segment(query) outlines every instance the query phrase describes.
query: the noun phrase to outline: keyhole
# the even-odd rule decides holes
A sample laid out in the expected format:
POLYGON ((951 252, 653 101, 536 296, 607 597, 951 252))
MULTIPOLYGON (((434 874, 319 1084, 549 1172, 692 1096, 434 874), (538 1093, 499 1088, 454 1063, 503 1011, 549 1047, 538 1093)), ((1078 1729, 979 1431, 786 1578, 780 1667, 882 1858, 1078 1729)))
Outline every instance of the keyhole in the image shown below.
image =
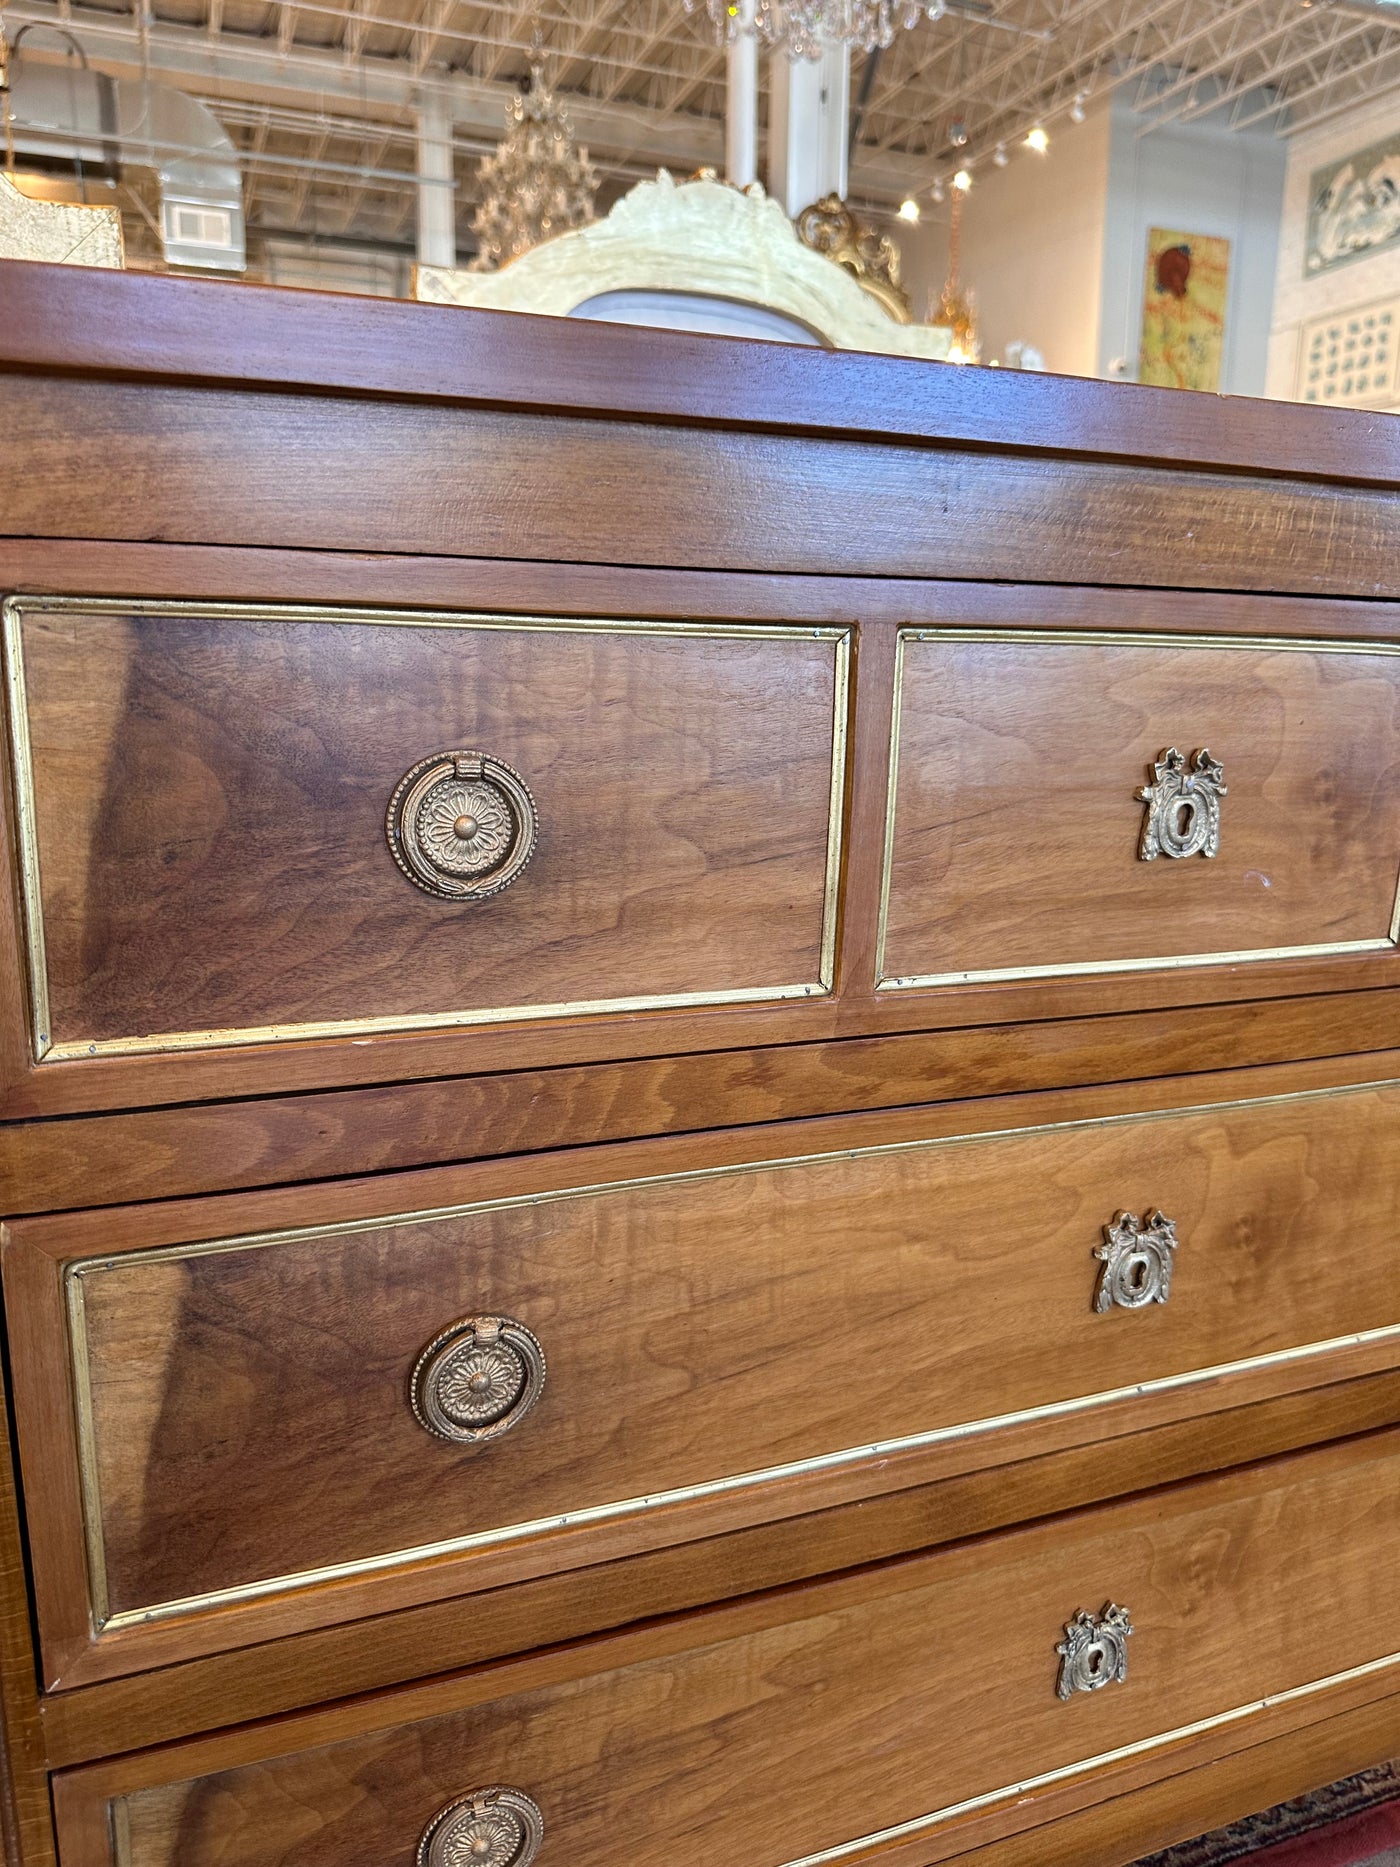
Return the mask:
POLYGON ((1195 808, 1194 804, 1187 802, 1180 802, 1176 808, 1176 833, 1178 838, 1183 841, 1187 838, 1194 820, 1195 808))
POLYGON ((1137 1260, 1132 1263, 1130 1274, 1130 1286, 1135 1293, 1141 1291, 1144 1287, 1147 1275, 1145 1263, 1141 1260, 1137 1260))
POLYGON ((1088 1656, 1088 1670, 1091 1675, 1096 1676, 1101 1672, 1103 1664, 1103 1654, 1101 1648, 1095 1647, 1090 1649, 1088 1656))

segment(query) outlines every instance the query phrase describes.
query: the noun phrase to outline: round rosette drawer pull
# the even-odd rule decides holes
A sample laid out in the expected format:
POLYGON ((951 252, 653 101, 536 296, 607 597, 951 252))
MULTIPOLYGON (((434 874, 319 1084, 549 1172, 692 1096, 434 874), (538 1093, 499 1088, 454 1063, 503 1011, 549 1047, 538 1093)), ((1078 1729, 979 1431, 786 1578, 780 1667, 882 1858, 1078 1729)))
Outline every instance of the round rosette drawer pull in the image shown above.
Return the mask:
POLYGON ((499 1437, 517 1425, 536 1403, 544 1389, 547 1368, 541 1343, 523 1323, 509 1317, 477 1316, 456 1322, 424 1348, 413 1370, 410 1391, 414 1416, 427 1431, 455 1443, 474 1443, 499 1437))
POLYGON ((475 751, 444 751, 421 761, 408 771, 393 793, 386 817, 386 838, 398 868, 418 887, 439 898, 458 901, 487 899, 509 886, 526 866, 535 848, 538 825, 534 800, 522 777, 503 761, 475 751))
POLYGON ((1105 1313, 1115 1307, 1136 1310, 1153 1303, 1166 1304, 1170 1294, 1174 1255, 1178 1247, 1175 1223, 1154 1208, 1141 1221, 1132 1212, 1119 1212, 1111 1224, 1104 1227, 1104 1240, 1092 1254, 1102 1262, 1093 1305, 1097 1313, 1105 1313))
POLYGON ((1128 1610, 1109 1602, 1097 1616, 1082 1609, 1065 1625, 1065 1638, 1055 1648, 1061 1660, 1057 1684, 1057 1696, 1065 1702, 1079 1692, 1092 1692, 1125 1680, 1127 1665, 1127 1640, 1134 1630, 1128 1610))
POLYGON ((544 1837, 544 1818, 536 1802, 522 1791, 500 1786, 475 1790, 446 1806, 434 1817, 420 1840, 416 1867, 527 1867, 536 1857, 544 1837))
POLYGON ((1223 764, 1203 748, 1194 752, 1189 760, 1175 746, 1164 749, 1151 767, 1152 781, 1135 794, 1147 807, 1139 847, 1140 860, 1153 862, 1159 855, 1178 860, 1197 856, 1213 859, 1219 851, 1221 811, 1220 800, 1227 795, 1223 764))

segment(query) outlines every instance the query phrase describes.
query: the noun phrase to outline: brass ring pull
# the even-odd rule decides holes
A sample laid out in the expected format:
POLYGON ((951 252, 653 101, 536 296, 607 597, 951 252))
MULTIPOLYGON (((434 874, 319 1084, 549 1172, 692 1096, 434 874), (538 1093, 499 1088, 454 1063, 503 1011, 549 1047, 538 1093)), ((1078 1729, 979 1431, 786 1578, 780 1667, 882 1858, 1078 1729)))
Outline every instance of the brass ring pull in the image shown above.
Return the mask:
POLYGON ((416 1867, 525 1867, 536 1858, 544 1836, 544 1818, 536 1802, 522 1791, 500 1786, 475 1790, 444 1807, 432 1820, 420 1840, 416 1867))
POLYGON ((395 862, 410 881, 432 895, 454 901, 487 899, 510 885, 526 866, 535 848, 538 824, 534 799, 520 775, 506 763, 477 751, 446 751, 423 760, 410 769, 393 792, 386 818, 386 837, 395 862))
POLYGON ((1154 1208, 1141 1223, 1134 1213, 1119 1212, 1111 1224, 1104 1227, 1104 1242, 1094 1247, 1093 1255, 1102 1262, 1093 1306, 1096 1312, 1105 1313, 1115 1307, 1138 1310, 1152 1303, 1166 1303, 1170 1294, 1174 1255, 1178 1246, 1175 1223, 1154 1208))
POLYGON ((525 1325, 509 1317, 475 1316, 453 1324, 425 1347, 415 1364, 410 1385, 411 1405, 420 1425, 440 1438, 459 1443, 475 1443, 499 1437, 518 1424, 537 1402, 545 1386, 546 1363, 540 1342, 525 1325))
POLYGON ((1065 1626, 1065 1637, 1055 1648, 1061 1659, 1056 1695, 1065 1702, 1077 1692, 1092 1692, 1125 1679, 1127 1663, 1127 1640, 1134 1630, 1129 1612, 1110 1601, 1097 1616, 1081 1609, 1065 1626))
POLYGON ((1168 747, 1151 766, 1152 781, 1135 794, 1147 807, 1139 849, 1140 860, 1151 861, 1161 855, 1180 860, 1196 855, 1213 859, 1218 853, 1220 837, 1220 799, 1227 795, 1223 764, 1202 747, 1189 760, 1175 747, 1168 747))

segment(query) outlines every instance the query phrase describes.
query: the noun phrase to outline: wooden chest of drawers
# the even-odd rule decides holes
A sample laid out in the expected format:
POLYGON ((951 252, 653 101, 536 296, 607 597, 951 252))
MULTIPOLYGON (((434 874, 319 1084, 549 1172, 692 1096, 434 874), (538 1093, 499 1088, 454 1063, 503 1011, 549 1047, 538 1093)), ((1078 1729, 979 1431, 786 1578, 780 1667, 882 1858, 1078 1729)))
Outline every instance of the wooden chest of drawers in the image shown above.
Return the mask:
POLYGON ((754 1867, 1123 1866, 1151 1848, 1400 1750, 1400 1617, 1390 1573, 1400 1522, 1400 576, 1400 444, 1374 419, 529 319, 0 266, 0 345, 11 439, 1 467, 11 862, 0 983, 0 1195, 10 1466, 0 1519, 1 1824, 11 1867, 654 1867, 710 1855, 754 1867))

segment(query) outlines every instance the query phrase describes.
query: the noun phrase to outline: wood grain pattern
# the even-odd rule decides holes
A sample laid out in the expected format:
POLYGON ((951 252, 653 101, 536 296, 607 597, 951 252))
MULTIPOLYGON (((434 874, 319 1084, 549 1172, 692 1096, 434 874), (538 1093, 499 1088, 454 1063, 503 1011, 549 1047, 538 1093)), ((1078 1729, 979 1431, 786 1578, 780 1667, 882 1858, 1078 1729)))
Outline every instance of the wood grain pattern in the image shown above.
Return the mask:
MULTIPOLYGON (((1395 1436, 1386 1435, 973 1544, 660 1629, 648 1658, 625 1638, 522 1665, 380 1700, 349 1716, 304 1720, 76 1774, 65 1786, 66 1810, 125 1793, 133 1867, 283 1867, 350 1867, 370 1853, 387 1867, 408 1867, 421 1825, 472 1780, 516 1782, 538 1797, 551 1823, 551 1842, 580 1867, 663 1867, 683 1855, 739 1856, 769 1867, 918 1818, 1396 1654, 1400 1613, 1382 1556, 1400 1530, 1395 1436), (1073 1611, 1109 1598, 1130 1604, 1136 1624, 1124 1685, 1062 1705, 1055 1697, 1055 1644, 1073 1611)), ((1248 1741, 1248 1717, 1221 1739, 1222 1750, 1248 1741)), ((107 1857, 77 1847, 72 1867, 101 1867, 107 1857)), ((943 1852, 935 1829, 916 1854, 933 1861, 943 1852)), ((1370 1684, 1382 1697, 1400 1658, 1370 1684)))
POLYGON ((487 1595, 445 1600, 353 1623, 289 1635, 270 1644, 200 1658, 53 1693, 41 1704, 46 1754, 53 1769, 292 1711, 627 1625, 973 1536, 1209 1472, 1400 1422, 1400 1371, 1363 1377, 1085 1444, 702 1540, 495 1589, 487 1595))
POLYGON ((914 361, 771 344, 761 352, 746 342, 499 313, 254 288, 231 300, 219 283, 122 273, 76 278, 69 268, 0 263, 0 364, 173 379, 250 381, 490 404, 502 402, 822 433, 837 429, 1050 453, 1135 454, 1205 466, 1230 467, 1390 483, 1400 476, 1400 447, 1389 422, 1368 412, 1297 407, 1117 384, 1110 386, 1054 376, 947 370, 914 361))
POLYGON ((1127 599, 1121 590, 1091 586, 984 583, 911 577, 712 572, 667 566, 644 567, 350 551, 338 552, 84 539, 36 540, 0 535, 0 589, 59 595, 279 603, 346 604, 608 617, 620 616, 766 623, 797 615, 817 625, 954 626, 1041 630, 1107 629, 1127 633, 1191 635, 1207 631, 1274 637, 1393 640, 1396 619, 1385 603, 1242 592, 1140 588, 1127 599))
POLYGON ((1387 1763, 1400 1753, 1400 1696, 1391 1696, 1223 1758, 1205 1760, 1154 1783, 1088 1807, 988 1847, 958 1853, 956 1860, 975 1858, 976 1867, 1128 1867, 1152 1852, 1199 1836, 1360 1771, 1387 1763))
POLYGON ((0 1126, 0 1209, 14 1216, 410 1168, 627 1139, 918 1105, 925 1132, 952 1131, 970 1112, 955 1099, 970 1094, 1000 1099, 982 1111, 991 1126, 1038 1118, 1044 1107, 1011 1092, 1118 1081, 1134 1085, 1112 1097, 1095 1089, 1093 1106, 1123 1110, 1400 1076, 1400 1054, 1380 1047, 1400 1042, 1400 1003, 1395 995, 1347 993, 1325 999, 1201 1008, 1190 1012, 1046 1021, 949 1034, 909 1034, 483 1075, 471 1078, 0 1126), (1206 1069, 1230 1069, 1227 1083, 1209 1081, 1206 1069))
POLYGON ((855 664, 834 990, 804 1002, 691 1006, 178 1052, 31 1060, 13 891, 0 893, 0 1247, 24 1509, 0 1492, 0 1832, 17 1867, 54 1867, 50 1784, 66 1867, 113 1867, 113 1798, 134 1867, 409 1867, 424 1820, 479 1772, 534 1790, 572 1867, 725 1859, 776 1867, 835 1843, 844 1867, 1120 1867, 1189 1813, 1193 1828, 1368 1760, 1396 1705, 1396 1668, 1288 1690, 1400 1647, 1390 1556, 1400 1527, 1400 1320, 1392 1258, 1400 1004, 1393 949, 1174 969, 1186 952, 1384 938, 1396 879, 1400 430, 1379 418, 544 321, 0 264, 0 355, 11 443, 0 457, 0 589, 94 596, 102 613, 29 622, 58 1038, 85 1046, 156 1033, 769 987, 817 977, 834 693, 823 628, 849 630, 855 664), (387 793, 413 761, 468 735, 527 774, 547 835, 523 883, 463 923, 389 870, 380 827, 387 793), (427 1337, 485 1307, 522 1315, 546 1341, 550 1386, 518 1433, 470 1452, 429 1440, 410 1420, 405 1379, 427 1337), (1148 972, 875 990, 896 636, 917 628, 1003 631, 1004 649, 959 649, 903 708, 918 768, 938 781, 902 859, 890 944, 900 972, 1162 957, 1148 972), (1231 783, 1219 862, 1134 868, 1146 760, 1208 740, 1231 783), (1160 1204, 1181 1228, 1168 1305, 1094 1315, 1095 1245, 1114 1211, 1160 1204), (1121 1592, 1139 1619, 1125 1688, 1057 1705, 1054 1644, 1068 1614, 1121 1592), (1270 1706, 893 1838, 859 1836, 1273 1692, 1270 1706), (671 635, 444 639, 427 609, 673 623, 671 635), (90 1388, 112 1623, 93 1634, 74 1400, 90 1388), (139 600, 351 606, 356 625, 143 621, 139 600), (1123 863, 1098 865, 1100 770, 1123 756, 1123 863), (269 1585, 270 1593, 143 1619, 172 1594, 269 1585), (1017 793, 1031 772, 1053 861, 1030 856, 1017 793), (79 1261, 82 1358, 72 1367, 64 1274, 79 1261), (568 1524, 462 1548, 460 1538, 568 1515, 568 1524), (1076 634, 1136 637, 1099 669, 1076 634), (36 1695, 25 1561, 44 1647, 36 1695), (1204 655, 1190 638, 1225 632, 1252 645, 1204 655))
MULTIPOLYGON (((1042 1021, 1125 1009, 1245 999, 1260 989, 1254 974, 1230 967, 948 989, 933 993, 872 995, 875 891, 869 864, 879 858, 887 769, 889 628, 903 619, 999 626, 1198 628, 1356 639, 1385 634, 1394 623, 1387 605, 1324 603, 1241 595, 1135 592, 1129 604, 1116 591, 932 584, 895 580, 749 578, 576 566, 472 563, 59 542, 37 549, 12 543, 0 547, 0 577, 60 587, 129 590, 160 596, 185 587, 222 599, 296 595, 307 601, 379 600, 563 610, 580 594, 584 611, 687 619, 769 621, 798 613, 829 626, 867 614, 853 743, 846 943, 842 1001, 791 1002, 770 1011, 716 1007, 490 1028, 379 1035, 369 1042, 262 1046, 257 1052, 180 1053, 31 1064, 18 968, 0 971, 0 1067, 9 1086, 2 1105, 13 1116, 295 1090, 338 1082, 383 1081, 692 1050, 747 1049, 762 1043, 824 1040, 860 1031, 974 1027, 1031 1017, 1039 1029, 1020 1036, 997 1029, 939 1046, 938 1077, 965 1094, 982 1086, 987 1058, 1018 1047, 1027 1070, 1043 1072, 1042 1021)), ((1277 1021, 1265 1049, 1239 1049, 1240 1062, 1288 1054, 1287 1043, 1316 1055, 1395 1041, 1380 1000, 1366 1013, 1335 1003, 1287 1011, 1276 1001, 1333 984, 1360 991, 1383 982, 1392 962, 1363 953, 1316 962, 1271 962, 1266 985, 1274 1003, 1228 1020, 1240 1043, 1277 1021)), ((1191 1019, 1136 1027, 1163 1070, 1171 1067, 1171 1041, 1189 1048, 1191 1019)), ((1043 1038, 1062 1057, 1068 1031, 1058 1027, 1043 1038)), ((1121 1046, 1127 1024, 1111 1039, 1102 1025, 1082 1028, 1121 1046)), ((1201 1018, 1202 1035, 1224 1025, 1201 1018)))
POLYGON ((906 640, 884 976, 982 974, 1393 941, 1400 860, 1400 656, 1339 651, 978 639, 954 636, 906 640), (1145 808, 1137 796, 1167 746, 1209 749, 1226 769, 1219 856, 1145 862, 1138 855, 1145 808))
POLYGON ((461 1017, 514 1007, 820 987, 840 641, 760 635, 401 626, 349 611, 330 618, 92 614, 39 608, 21 611, 54 1044, 75 1046, 271 1027, 461 1017), (526 775, 541 817, 541 843, 521 880, 487 903, 439 902, 400 876, 384 840, 384 809, 404 773, 420 759, 451 749, 483 750, 526 775))
POLYGON ((14 376, 6 386, 8 418, 25 443, 0 461, 0 505, 10 535, 401 552, 644 565, 685 564, 712 569, 1137 584, 1372 597, 1400 596, 1400 494, 1295 481, 1019 456, 815 438, 796 443, 759 429, 745 432, 324 397, 313 408, 297 395, 14 376), (955 514, 956 522, 930 524, 930 514, 955 514), (431 474, 435 497, 423 498, 424 474, 431 474))
MULTIPOLYGON (((56 1867, 46 1764, 46 1746, 35 1690, 36 1670, 21 1520, 8 1432, 0 1446, 0 1847, 7 1867, 56 1867)), ((6 1384, 0 1375, 0 1407, 9 1408, 6 1384)))
MULTIPOLYGON (((101 1255, 81 1275, 80 1346, 105 1555, 98 1621, 265 1584, 403 1553, 398 1567, 419 1565, 430 1547, 532 1524, 510 1547, 487 1547, 490 1581, 518 1579, 548 1547, 553 1567, 590 1534, 588 1513, 605 1509, 645 1541, 677 1540, 688 1491, 767 1473, 709 1499, 705 1529, 726 1529, 775 1508, 763 1494, 800 1477, 813 1506, 909 1480, 922 1448, 885 1443, 940 1432, 961 1443, 972 1424, 1092 1396, 1129 1398, 1145 1384, 1400 1324, 1395 1291, 1370 1273, 1388 1244, 1395 1194, 1390 1145, 1400 1091, 1363 1089, 1285 1101, 940 1142, 880 1141, 872 1123, 825 1124, 820 1156, 805 1160, 802 1133, 776 1133, 766 1145, 795 1164, 748 1167, 739 1133, 723 1166, 692 1143, 565 1158, 554 1183, 595 1190, 540 1201, 550 1185, 522 1163, 498 1174, 509 1201, 435 1219, 453 1201, 447 1176, 422 1175, 418 1219, 267 1237, 249 1200, 195 1218, 194 1237, 224 1222, 228 1245, 161 1247, 133 1214, 127 1250, 110 1214, 69 1223, 61 1258, 82 1261, 86 1233, 101 1255), (504 1441, 477 1448, 446 1447, 417 1426, 404 1397, 418 1351, 459 1316, 514 1315, 541 1336, 551 1373, 544 1403, 504 1441), (1095 1247, 1117 1211, 1164 1208, 1183 1238, 1171 1303, 1097 1316, 1095 1247), (787 1470, 845 1453, 830 1471, 787 1470)), ((38 1337, 19 1362, 21 1439, 33 1472, 46 1469, 47 1373, 66 1359, 57 1289, 41 1246, 64 1227, 16 1227, 6 1262, 8 1301, 38 1337)), ((83 1566, 60 1513, 38 1510, 33 1534, 66 1571, 83 1566)), ((1320 1356, 1276 1373, 1289 1386, 1336 1378, 1320 1356)), ((189 1637, 227 1642, 252 1596, 189 1637)), ((996 1462, 996 1432, 960 1456, 996 1462)), ((1374 1344, 1377 1366, 1400 1361, 1397 1339, 1374 1344)), ((364 1609, 388 1605, 367 1574, 364 1609)), ((344 1226, 344 1202, 320 1221, 344 1226)))

